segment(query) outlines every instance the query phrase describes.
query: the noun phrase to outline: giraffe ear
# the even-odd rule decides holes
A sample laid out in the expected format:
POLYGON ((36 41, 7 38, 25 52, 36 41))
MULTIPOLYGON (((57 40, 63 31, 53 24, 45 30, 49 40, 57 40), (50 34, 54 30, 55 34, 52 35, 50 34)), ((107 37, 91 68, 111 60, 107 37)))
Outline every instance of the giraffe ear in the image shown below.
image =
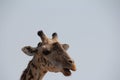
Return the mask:
POLYGON ((62 47, 66 50, 68 50, 69 46, 68 44, 62 44, 62 47))
POLYGON ((35 52, 36 53, 37 52, 37 48, 34 48, 30 46, 26 46, 22 48, 22 51, 29 56, 33 56, 35 52))

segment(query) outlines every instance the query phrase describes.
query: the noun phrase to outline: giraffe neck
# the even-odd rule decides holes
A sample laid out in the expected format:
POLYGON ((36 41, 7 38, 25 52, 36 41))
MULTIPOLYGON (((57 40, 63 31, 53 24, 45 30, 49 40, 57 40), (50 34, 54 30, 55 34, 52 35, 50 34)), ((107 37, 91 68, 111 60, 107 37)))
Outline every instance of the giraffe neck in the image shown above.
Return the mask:
POLYGON ((28 65, 24 72, 23 73, 20 80, 42 80, 47 71, 45 71, 42 69, 37 65, 36 66, 33 60, 31 60, 28 65))

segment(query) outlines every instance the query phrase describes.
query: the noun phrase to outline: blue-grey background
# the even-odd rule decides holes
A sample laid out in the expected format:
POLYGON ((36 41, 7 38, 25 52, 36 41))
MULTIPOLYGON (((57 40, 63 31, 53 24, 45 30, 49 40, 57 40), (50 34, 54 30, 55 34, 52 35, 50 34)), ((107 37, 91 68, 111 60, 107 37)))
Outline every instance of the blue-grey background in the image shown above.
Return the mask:
POLYGON ((25 68, 32 57, 30 57, 24 54, 21 50, 22 47, 27 45, 36 46, 37 44, 40 40, 38 36, 37 37, 37 32, 38 30, 42 30, 50 37, 53 32, 57 32, 58 33, 60 42, 67 43, 70 45, 68 52, 72 58, 73 58, 76 63, 77 67, 77 71, 73 72, 72 76, 68 77, 64 77, 61 73, 47 73, 45 77, 43 78, 46 80, 120 80, 120 1, 118 0, 0 0, 0 80, 19 80, 20 76, 25 68))

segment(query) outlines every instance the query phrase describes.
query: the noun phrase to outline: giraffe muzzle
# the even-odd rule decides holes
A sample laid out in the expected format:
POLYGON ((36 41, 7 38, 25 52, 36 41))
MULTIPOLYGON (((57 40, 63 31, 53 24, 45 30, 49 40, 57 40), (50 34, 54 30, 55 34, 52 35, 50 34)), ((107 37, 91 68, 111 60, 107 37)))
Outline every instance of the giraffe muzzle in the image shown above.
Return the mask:
POLYGON ((72 71, 76 71, 76 65, 74 63, 71 69, 72 71))

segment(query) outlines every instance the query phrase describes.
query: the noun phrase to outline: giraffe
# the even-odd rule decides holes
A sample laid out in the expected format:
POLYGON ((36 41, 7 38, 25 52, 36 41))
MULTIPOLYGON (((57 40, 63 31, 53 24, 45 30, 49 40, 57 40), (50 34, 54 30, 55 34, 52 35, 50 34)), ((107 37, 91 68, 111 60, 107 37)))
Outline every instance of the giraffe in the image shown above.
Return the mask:
POLYGON ((52 38, 48 38, 44 33, 42 30, 41 31, 37 31, 39 32, 37 33, 40 38, 41 38, 41 42, 38 43, 37 47, 26 46, 22 48, 22 50, 25 54, 29 56, 33 56, 32 60, 28 63, 27 68, 24 70, 22 75, 21 76, 20 80, 42 80, 44 76, 48 71, 51 72, 59 72, 63 73, 64 76, 70 76, 71 74, 71 70, 74 71, 76 71, 76 68, 75 63, 70 57, 67 52, 67 50, 69 47, 69 45, 67 44, 61 44, 58 40, 58 38, 57 33, 53 33, 52 36, 52 38))

